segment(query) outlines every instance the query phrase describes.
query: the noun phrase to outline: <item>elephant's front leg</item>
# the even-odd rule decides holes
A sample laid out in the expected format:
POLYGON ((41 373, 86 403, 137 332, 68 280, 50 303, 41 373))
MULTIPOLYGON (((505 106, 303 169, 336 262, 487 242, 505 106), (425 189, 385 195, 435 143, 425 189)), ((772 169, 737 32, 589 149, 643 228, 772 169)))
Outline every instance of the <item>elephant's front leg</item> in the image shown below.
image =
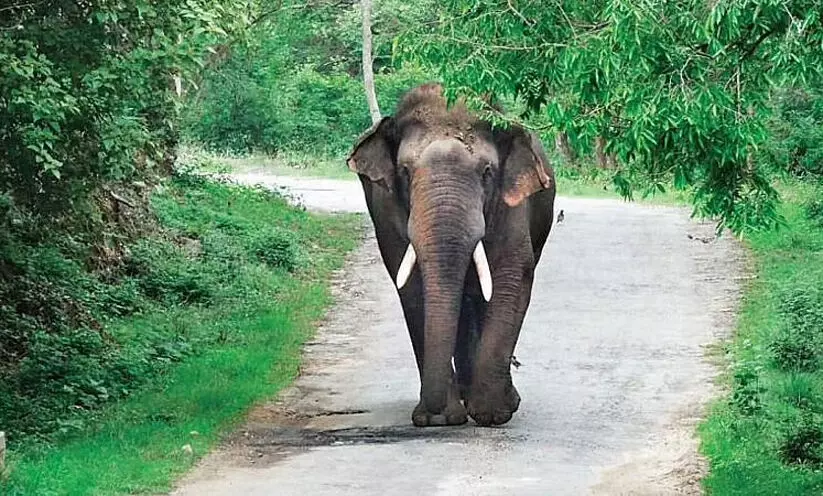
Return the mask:
POLYGON ((469 415, 481 426, 498 425, 508 422, 519 406, 520 397, 511 380, 511 360, 521 327, 530 300, 534 271, 533 266, 530 262, 526 267, 515 266, 498 269, 494 281, 494 295, 489 305, 477 354, 467 407, 469 415))

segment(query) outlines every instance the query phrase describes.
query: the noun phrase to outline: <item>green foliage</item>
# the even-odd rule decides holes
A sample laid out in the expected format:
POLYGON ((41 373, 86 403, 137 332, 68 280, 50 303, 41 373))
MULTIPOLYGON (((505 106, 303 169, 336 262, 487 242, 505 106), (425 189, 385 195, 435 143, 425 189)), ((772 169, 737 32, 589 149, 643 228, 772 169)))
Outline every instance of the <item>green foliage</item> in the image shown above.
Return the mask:
POLYGON ((184 174, 178 176, 153 198, 154 212, 166 232, 142 237, 127 246, 119 265, 108 267, 105 272, 93 271, 82 262, 86 250, 78 250, 56 236, 35 246, 25 245, 15 233, 4 232, 0 250, 0 421, 16 443, 27 434, 47 439, 86 428, 102 406, 125 397, 215 339, 215 328, 197 336, 197 321, 171 317, 212 308, 226 309, 253 304, 278 294, 281 282, 311 268, 317 255, 315 232, 306 233, 306 225, 317 223, 306 213, 290 208, 280 196, 264 190, 217 183, 184 174), (120 327, 131 320, 143 323, 139 333, 124 335, 120 327))
POLYGON ((823 299, 816 288, 802 288, 794 288, 781 298, 780 311, 783 316, 784 327, 776 335, 771 347, 779 366, 785 370, 812 371, 818 370, 823 352, 823 299))
POLYGON ((121 367, 132 360, 106 335, 102 324, 110 318, 127 316, 153 308, 151 298, 180 302, 203 301, 214 296, 206 276, 182 262, 182 256, 158 259, 159 240, 148 241, 129 257, 124 246, 152 225, 140 200, 113 207, 100 198, 118 184, 138 196, 155 174, 169 169, 177 138, 177 100, 174 94, 174 77, 191 80, 209 47, 250 23, 256 2, 250 0, 192 0, 187 2, 135 0, 90 3, 65 0, 27 2, 13 1, 0 7, 0 398, 0 424, 12 432, 45 435, 74 426, 75 416, 125 394, 126 386, 152 367, 121 367), (120 272, 127 264, 149 266, 155 272, 131 275, 120 272), (157 261, 169 261, 161 270, 157 261))
POLYGON ((251 248, 256 256, 264 263, 272 267, 279 267, 291 272, 297 268, 300 257, 299 248, 297 243, 290 232, 272 229, 257 234, 252 240, 251 248))
MULTIPOLYGON (((177 477, 219 441, 254 403, 274 395, 297 375, 301 347, 329 302, 328 275, 342 264, 345 254, 355 246, 361 222, 356 216, 319 216, 288 206, 282 197, 268 191, 212 182, 196 176, 178 175, 155 194, 151 203, 166 232, 155 233, 130 246, 130 259, 117 271, 108 270, 102 280, 97 273, 79 272, 97 284, 87 303, 100 310, 98 328, 53 329, 36 331, 26 350, 27 357, 11 369, 0 368, 0 422, 12 443, 8 459, 9 479, 0 479, 0 493, 7 495, 166 493, 177 477), (258 260, 252 240, 288 239, 300 256, 293 273, 258 260), (189 287, 174 283, 178 275, 200 272, 210 299, 197 304, 186 299, 189 287), (133 294, 139 309, 125 317, 102 302, 133 294), (152 298, 143 287, 162 287, 165 291, 152 298), (194 457, 180 451, 182 444, 193 446, 194 457)), ((77 265, 45 248, 51 261, 46 269, 63 273, 77 265)), ((76 285, 76 277, 66 283, 76 285)))
POLYGON ((215 275, 206 264, 191 263, 185 253, 179 247, 151 241, 138 243, 132 250, 132 255, 126 263, 126 272, 137 278, 140 290, 148 298, 171 305, 178 304, 209 303, 214 295, 214 287, 217 283, 215 275))
POLYGON ((176 141, 176 105, 172 90, 174 74, 186 79, 196 68, 206 50, 230 30, 246 25, 252 1, 193 0, 189 2, 132 0, 118 2, 88 3, 60 0, 40 2, 13 2, 0 10, 0 148, 0 193, 38 215, 55 215, 85 198, 84 194, 108 180, 127 180, 158 163, 168 165, 171 148, 176 141))
POLYGON ((805 212, 807 218, 818 226, 823 228, 823 199, 811 199, 804 206, 805 212))
POLYGON ((779 219, 776 209, 778 197, 759 162, 749 159, 766 140, 767 101, 774 84, 818 77, 823 55, 819 48, 823 39, 822 3, 813 0, 795 1, 752 0, 707 3, 701 0, 683 2, 610 0, 591 2, 556 1, 549 7, 542 1, 452 0, 443 3, 437 24, 424 27, 399 45, 404 58, 426 64, 443 77, 452 95, 465 95, 473 106, 485 110, 498 121, 506 120, 485 105, 487 95, 520 101, 528 111, 521 117, 531 125, 567 133, 573 146, 590 150, 597 135, 607 138, 607 152, 615 153, 620 167, 614 172, 614 183, 627 197, 637 185, 672 186, 677 189, 690 189, 697 215, 715 216, 735 231, 775 225, 779 219))
POLYGON ((751 415, 757 412, 760 408, 762 404, 762 398, 761 396, 764 391, 759 382, 757 368, 754 364, 745 362, 738 365, 734 372, 733 378, 735 386, 732 392, 731 403, 744 415, 751 415))
POLYGON ((823 292, 823 228, 807 217, 804 205, 820 196, 820 187, 796 182, 780 191, 787 200, 781 208, 786 224, 786 228, 753 234, 749 242, 758 276, 746 291, 737 331, 728 346, 730 395, 715 404, 711 414, 701 426, 702 449, 710 461, 711 470, 704 483, 708 494, 738 495, 761 494, 820 494, 823 489, 823 395, 823 292))
POLYGON ((823 89, 819 80, 807 85, 784 88, 777 91, 770 103, 774 112, 769 121, 770 138, 766 143, 763 150, 763 158, 779 170, 800 177, 820 178, 823 174, 823 89))
MULTIPOLYGON (((337 2, 322 1, 307 5, 285 2, 281 9, 251 30, 247 44, 227 47, 224 59, 207 69, 200 84, 200 90, 191 94, 185 109, 184 132, 188 139, 213 151, 284 153, 292 152, 311 153, 316 156, 338 156, 348 151, 355 139, 371 125, 360 75, 360 23, 359 2, 342 7, 337 2)), ((409 66, 403 67, 393 65, 390 60, 391 38, 405 26, 419 22, 427 15, 426 4, 390 1, 380 3, 375 14, 376 89, 381 108, 391 109, 402 93, 423 80, 423 73, 409 66)))
POLYGON ((819 368, 820 354, 823 350, 819 349, 820 339, 808 329, 789 329, 784 330, 781 334, 777 335, 771 345, 771 349, 779 366, 786 370, 813 371, 819 368))
POLYGON ((812 468, 818 468, 823 462, 823 418, 814 418, 821 416, 807 413, 784 423, 782 437, 780 442, 779 453, 784 463, 812 468))

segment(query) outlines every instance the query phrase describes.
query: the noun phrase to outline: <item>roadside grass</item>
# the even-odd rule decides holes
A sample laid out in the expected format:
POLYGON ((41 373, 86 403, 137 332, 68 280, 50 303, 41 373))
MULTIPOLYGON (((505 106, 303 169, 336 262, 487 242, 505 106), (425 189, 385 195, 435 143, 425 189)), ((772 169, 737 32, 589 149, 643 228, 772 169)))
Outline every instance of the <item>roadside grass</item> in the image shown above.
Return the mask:
POLYGON ((332 271, 342 266, 346 253, 355 247, 362 224, 359 215, 325 216, 310 214, 288 205, 282 197, 262 190, 216 183, 188 175, 154 196, 153 208, 170 239, 148 240, 135 247, 141 292, 153 302, 144 310, 106 323, 107 339, 115 341, 120 363, 145 375, 123 399, 78 417, 83 423, 46 439, 37 436, 14 443, 8 455, 6 478, 0 477, 0 493, 7 495, 98 495, 164 492, 242 418, 255 403, 272 397, 298 374, 301 347, 330 302, 328 283, 332 271))
POLYGON ((703 485, 711 495, 802 495, 823 494, 823 206, 820 202, 821 189, 809 184, 791 183, 781 187, 786 226, 779 230, 752 234, 747 241, 757 278, 745 289, 737 329, 732 339, 724 344, 724 362, 728 367, 723 379, 730 392, 713 404, 708 417, 699 427, 703 453, 709 458, 711 470, 703 485))
POLYGON ((345 157, 318 156, 297 152, 283 152, 274 156, 256 153, 243 155, 220 154, 204 151, 192 146, 183 148, 183 153, 188 156, 183 160, 190 163, 197 163, 200 172, 218 173, 222 174, 231 173, 239 174, 246 173, 264 173, 274 175, 297 177, 324 178, 344 180, 357 180, 356 174, 349 170, 345 162, 345 157))
MULTIPOLYGON (((576 166, 565 165, 562 161, 556 158, 550 158, 554 166, 557 184, 557 196, 580 197, 606 199, 623 199, 614 186, 612 170, 600 169, 589 163, 583 163, 576 166)), ((642 204, 670 206, 683 206, 689 203, 689 191, 679 191, 669 188, 664 191, 652 188, 635 191, 630 201, 642 204)))

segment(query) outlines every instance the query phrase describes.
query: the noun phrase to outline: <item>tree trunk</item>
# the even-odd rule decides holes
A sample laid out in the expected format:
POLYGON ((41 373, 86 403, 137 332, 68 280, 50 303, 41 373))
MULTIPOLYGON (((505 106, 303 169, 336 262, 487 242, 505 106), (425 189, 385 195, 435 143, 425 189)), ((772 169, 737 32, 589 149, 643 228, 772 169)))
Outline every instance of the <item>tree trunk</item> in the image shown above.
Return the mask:
POLYGON ((371 24, 371 0, 361 0, 362 20, 362 35, 363 39, 362 62, 365 91, 372 122, 375 123, 379 122, 381 118, 381 114, 379 109, 375 91, 374 83, 371 24))
POLYGON ((607 162, 608 168, 612 169, 616 169, 617 167, 617 161, 615 152, 607 155, 607 162))
POLYGON ((605 152, 605 140, 602 136, 598 136, 595 140, 595 151, 597 166, 600 168, 605 169, 609 167, 608 158, 605 152))
POLYGON ((5 433, 0 430, 0 479, 2 479, 4 475, 5 467, 5 460, 6 448, 5 433))
POLYGON ((576 157, 569 143, 568 136, 565 132, 561 132, 556 135, 555 142, 555 146, 556 150, 563 158, 568 164, 573 164, 576 158, 576 157))
POLYGON ((598 136, 595 141, 595 153, 598 167, 605 169, 613 169, 617 168, 616 153, 611 153, 607 154, 605 151, 606 141, 602 136, 598 136))

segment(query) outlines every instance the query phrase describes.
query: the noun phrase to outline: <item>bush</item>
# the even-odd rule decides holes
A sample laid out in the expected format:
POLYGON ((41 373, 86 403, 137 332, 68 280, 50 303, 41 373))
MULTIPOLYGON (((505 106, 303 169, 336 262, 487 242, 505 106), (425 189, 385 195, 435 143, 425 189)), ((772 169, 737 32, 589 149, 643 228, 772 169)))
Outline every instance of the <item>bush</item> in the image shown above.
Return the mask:
POLYGON ((762 407, 762 394, 764 390, 760 383, 758 371, 754 365, 745 361, 737 367, 734 372, 734 386, 731 399, 732 404, 743 414, 748 416, 756 413, 762 407))
POLYGON ((777 335, 770 347, 780 368, 787 371, 814 371, 819 368, 820 354, 820 339, 807 329, 796 329, 788 328, 777 335))
MULTIPOLYGON (((220 62, 209 67, 197 92, 192 93, 185 106, 182 133, 186 139, 211 151, 248 153, 254 151, 278 155, 291 152, 311 153, 316 156, 337 156, 348 151, 357 137, 371 125, 360 72, 360 19, 358 4, 336 5, 321 2, 303 8, 285 9, 271 22, 260 23, 245 44, 233 46, 220 62)), ((391 43, 397 32, 434 13, 423 3, 411 4, 391 1, 375 7, 375 82, 378 99, 383 113, 390 113, 401 94, 428 76, 416 68, 391 66, 391 43)))
POLYGON ((802 88, 793 87, 785 88, 776 94, 772 102, 774 113, 769 122, 771 137, 764 148, 766 160, 781 171, 800 177, 823 175, 823 89, 818 82, 802 88))
POLYGON ((813 199, 809 201, 804 205, 805 214, 807 218, 818 226, 818 227, 823 228, 823 199, 813 199))
MULTIPOLYGON (((204 92, 187 106, 184 131, 186 137, 212 151, 244 153, 258 151, 271 154, 285 152, 310 152, 316 155, 338 155, 346 152, 361 133, 371 125, 362 85, 358 79, 345 74, 324 74, 309 66, 285 74, 247 73, 246 63, 238 65, 230 60, 221 70, 206 81, 204 92)), ((391 112, 401 94, 422 80, 421 75, 412 70, 376 75, 376 89, 384 113, 391 112)))
POLYGON ((293 233, 286 231, 274 229, 260 233, 251 240, 252 251, 259 260, 270 266, 284 269, 290 272, 294 271, 298 267, 299 257, 298 244, 293 233))
POLYGON ((125 396, 195 351, 199 342, 215 342, 220 331, 190 317, 213 307, 222 309, 242 307, 264 299, 269 302, 282 286, 284 277, 311 259, 302 255, 302 238, 292 231, 310 222, 307 213, 288 207, 281 197, 268 191, 209 181, 182 173, 163 185, 152 200, 153 210, 163 229, 126 244, 121 261, 98 272, 83 262, 88 253, 58 234, 33 246, 21 242, 24 233, 7 230, 0 231, 0 425, 14 433, 17 441, 26 433, 50 439, 56 434, 84 428, 102 406, 125 396))
POLYGON ((784 421, 779 448, 779 453, 783 463, 794 465, 800 465, 812 468, 819 468, 823 462, 823 424, 819 415, 804 412, 797 417, 792 417, 784 421))
POLYGON ((56 430, 65 430, 83 425, 76 419, 76 414, 95 409, 117 396, 122 396, 124 384, 121 375, 110 369, 116 361, 117 350, 104 340, 100 332, 87 329, 72 329, 58 334, 39 331, 32 336, 27 355, 21 362, 12 382, 14 391, 5 393, 9 395, 8 413, 27 411, 27 415, 2 415, 5 428, 13 432, 24 432, 44 435, 56 430))
POLYGON ((779 367, 784 370, 807 371, 814 371, 818 369, 823 351, 823 300, 819 291, 815 288, 796 288, 784 294, 779 305, 779 310, 783 318, 783 328, 776 335, 770 346, 779 367))
POLYGON ((43 2, 14 5, 0 9, 0 145, 0 195, 7 194, 18 205, 46 218, 62 215, 106 182, 128 180, 147 176, 157 163, 168 169, 177 137, 175 98, 168 74, 194 71, 208 46, 218 40, 213 36, 196 36, 191 33, 227 28, 238 19, 231 10, 237 5, 211 5, 205 0, 183 3, 166 0, 152 2, 149 9, 144 1, 126 0, 118 2, 43 2))
POLYGON ((138 277, 140 289, 148 297, 159 302, 170 304, 191 304, 208 302, 213 295, 213 285, 208 273, 202 270, 199 264, 190 262, 183 251, 178 247, 153 240, 138 243, 132 250, 132 254, 126 265, 127 271, 138 277))

